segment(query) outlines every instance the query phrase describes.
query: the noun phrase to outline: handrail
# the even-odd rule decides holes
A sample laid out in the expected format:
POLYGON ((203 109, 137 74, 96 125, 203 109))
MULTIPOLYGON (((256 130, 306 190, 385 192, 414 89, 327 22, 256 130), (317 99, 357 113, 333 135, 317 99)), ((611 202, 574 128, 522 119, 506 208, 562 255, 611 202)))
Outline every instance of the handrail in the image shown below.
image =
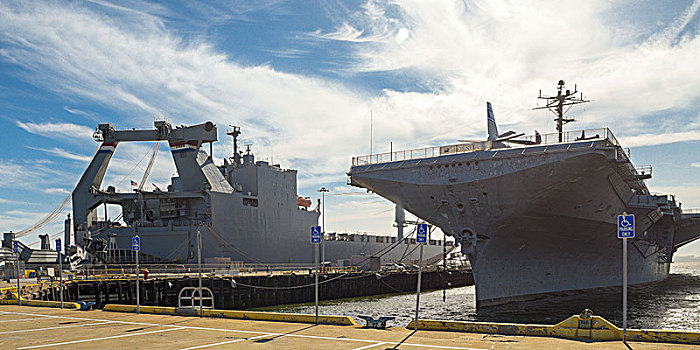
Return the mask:
MULTIPOLYGON (((436 146, 398 151, 373 154, 353 157, 352 162, 352 166, 360 166, 409 160, 430 158, 444 155, 453 154, 469 153, 478 151, 489 150, 493 148, 493 141, 480 141, 439 146, 436 146)), ((518 140, 522 140, 532 142, 532 145, 518 147, 527 147, 584 141, 608 139, 614 146, 621 146, 609 128, 568 131, 563 133, 561 143, 559 140, 559 133, 551 133, 536 135, 531 135, 519 137, 518 140)))
POLYGON ((210 288, 204 287, 201 288, 201 295, 200 292, 200 288, 196 287, 183 287, 178 294, 178 308, 193 308, 200 307, 210 309, 214 308, 214 295, 210 288), (188 305, 184 305, 182 301, 189 301, 188 305), (204 305, 205 301, 209 303, 209 305, 204 305), (195 303, 196 300, 199 303, 195 303))

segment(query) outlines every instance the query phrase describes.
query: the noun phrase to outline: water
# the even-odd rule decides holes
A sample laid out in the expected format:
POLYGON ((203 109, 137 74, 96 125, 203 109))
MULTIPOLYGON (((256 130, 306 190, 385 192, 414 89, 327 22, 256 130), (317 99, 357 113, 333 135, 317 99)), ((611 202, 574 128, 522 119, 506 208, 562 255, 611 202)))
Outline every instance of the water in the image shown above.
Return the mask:
MULTIPOLYGON (((612 291, 589 293, 570 296, 551 297, 530 301, 492 307, 476 312, 474 292, 474 285, 446 290, 446 302, 443 302, 443 290, 421 293, 420 318, 452 320, 547 324, 556 323, 587 308, 593 310, 594 314, 604 317, 620 327, 622 323, 621 300, 621 288, 612 291)), ((700 331, 700 263, 673 263, 671 269, 671 275, 664 281, 649 286, 629 288, 628 320, 630 328, 689 330, 700 331)), ((359 314, 367 314, 375 316, 395 316, 396 320, 392 325, 405 326, 412 319, 415 311, 415 294, 406 294, 393 296, 360 298, 344 301, 332 301, 320 303, 319 314, 349 315, 355 317, 359 314)), ((273 309, 280 312, 314 313, 314 304, 308 305, 283 306, 273 309)))

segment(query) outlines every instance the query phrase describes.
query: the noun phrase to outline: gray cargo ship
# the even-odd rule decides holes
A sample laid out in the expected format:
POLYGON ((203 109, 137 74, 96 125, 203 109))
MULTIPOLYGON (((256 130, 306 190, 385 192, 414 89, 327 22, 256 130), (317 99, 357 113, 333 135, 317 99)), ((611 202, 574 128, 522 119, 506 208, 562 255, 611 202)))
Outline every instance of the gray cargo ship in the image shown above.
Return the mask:
POLYGON ((629 284, 640 284, 664 280, 668 276, 673 254, 677 248, 700 237, 700 214, 683 213, 673 195, 652 195, 643 180, 651 178, 651 167, 635 168, 624 150, 609 129, 563 132, 563 125, 574 120, 564 118, 564 109, 574 104, 587 102, 574 91, 566 90, 560 80, 556 97, 541 96, 557 117, 557 133, 527 136, 510 132, 499 135, 491 106, 487 103, 488 140, 484 141, 466 141, 452 145, 354 157, 349 177, 349 184, 370 190, 396 203, 420 218, 434 224, 453 237, 470 260, 475 278, 477 307, 531 298, 550 293, 618 286, 622 284, 622 242, 616 236, 617 216, 625 211, 636 215, 636 237, 631 241, 629 253, 629 284))
MULTIPOLYGON (((72 193, 73 215, 66 220, 64 243, 74 265, 86 262, 109 263, 131 263, 134 259, 131 244, 132 236, 139 234, 141 242, 141 262, 197 262, 197 234, 202 236, 202 260, 211 258, 265 264, 312 264, 313 249, 310 243, 310 228, 318 224, 320 208, 311 209, 312 200, 297 196, 297 171, 256 159, 248 146, 246 152, 238 151, 240 128, 235 127, 227 132, 233 139, 233 155, 223 160, 223 165, 216 165, 211 156, 212 144, 217 141, 217 127, 211 122, 190 126, 173 127, 166 121, 156 121, 154 130, 118 130, 110 123, 99 124, 93 138, 101 144, 72 193), (177 173, 167 188, 147 191, 140 187, 132 192, 119 192, 112 186, 102 187, 103 178, 118 143, 134 141, 168 141, 177 173), (98 217, 97 208, 118 205, 123 213, 114 220, 98 217), (208 142, 210 153, 205 149, 208 142)), ((401 234, 405 225, 401 208, 397 213, 398 237, 362 234, 325 234, 323 256, 325 261, 347 265, 354 255, 356 263, 364 263, 371 257, 379 257, 382 264, 397 263, 413 264, 418 259, 416 239, 401 234)), ((426 248, 428 262, 434 262, 443 257, 443 242, 433 240, 426 248)), ((448 242, 447 252, 453 249, 453 242, 448 242)), ((147 169, 152 167, 157 147, 147 169)))

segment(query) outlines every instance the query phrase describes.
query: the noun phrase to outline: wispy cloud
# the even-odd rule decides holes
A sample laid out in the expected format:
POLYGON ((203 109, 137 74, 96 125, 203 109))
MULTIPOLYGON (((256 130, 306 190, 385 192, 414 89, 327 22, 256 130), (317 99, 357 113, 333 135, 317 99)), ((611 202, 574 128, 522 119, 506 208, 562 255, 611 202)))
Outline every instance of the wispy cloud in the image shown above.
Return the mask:
POLYGON ((700 162, 695 162, 697 163, 693 163, 692 162, 691 167, 696 167, 700 168, 700 162))
POLYGON ((620 137, 620 143, 625 147, 647 146, 668 144, 672 143, 690 141, 695 141, 700 140, 700 130, 698 131, 690 131, 670 133, 664 133, 642 134, 634 136, 620 137))
POLYGON ((37 147, 27 146, 27 148, 44 152, 63 158, 68 159, 76 160, 84 162, 90 161, 91 157, 89 156, 84 156, 75 154, 60 148, 56 147, 50 149, 46 149, 37 147))
POLYGON ((66 189, 62 188, 47 188, 43 190, 44 193, 51 194, 68 194, 71 192, 66 189))
POLYGON ((47 137, 53 137, 51 138, 60 137, 66 139, 77 141, 83 141, 88 139, 92 140, 93 129, 82 125, 67 123, 53 123, 49 122, 45 123, 38 123, 17 121, 16 123, 18 127, 30 133, 47 137))

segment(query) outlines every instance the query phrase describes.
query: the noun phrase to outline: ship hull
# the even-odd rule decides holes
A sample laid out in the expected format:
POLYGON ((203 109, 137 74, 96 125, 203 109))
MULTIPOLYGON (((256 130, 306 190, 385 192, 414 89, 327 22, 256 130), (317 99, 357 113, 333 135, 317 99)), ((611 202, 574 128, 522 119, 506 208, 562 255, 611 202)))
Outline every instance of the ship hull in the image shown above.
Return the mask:
POLYGON ((644 234, 629 246, 629 284, 639 284, 660 281, 668 276, 670 261, 667 247, 659 247, 657 236, 650 242, 648 232, 673 235, 673 216, 647 218, 653 212, 658 212, 656 207, 633 207, 629 205, 645 188, 632 178, 634 174, 616 158, 618 149, 605 144, 585 143, 578 148, 567 147, 559 152, 516 152, 501 157, 494 151, 484 151, 376 166, 352 167, 351 184, 369 189, 399 204, 411 213, 438 226, 462 244, 462 252, 468 255, 475 278, 477 307, 524 299, 542 294, 620 286, 622 281, 622 244, 616 233, 616 217, 624 211, 637 214, 640 218, 637 231, 644 234))

